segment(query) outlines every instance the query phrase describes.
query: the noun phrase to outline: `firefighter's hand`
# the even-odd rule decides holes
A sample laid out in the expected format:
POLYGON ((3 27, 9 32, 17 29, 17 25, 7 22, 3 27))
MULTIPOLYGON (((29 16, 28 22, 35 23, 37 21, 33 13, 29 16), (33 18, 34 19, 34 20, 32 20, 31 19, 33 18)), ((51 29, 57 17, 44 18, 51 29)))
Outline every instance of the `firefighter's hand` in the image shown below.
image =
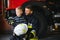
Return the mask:
POLYGON ((33 29, 30 33, 30 38, 36 37, 36 31, 34 30, 33 29))

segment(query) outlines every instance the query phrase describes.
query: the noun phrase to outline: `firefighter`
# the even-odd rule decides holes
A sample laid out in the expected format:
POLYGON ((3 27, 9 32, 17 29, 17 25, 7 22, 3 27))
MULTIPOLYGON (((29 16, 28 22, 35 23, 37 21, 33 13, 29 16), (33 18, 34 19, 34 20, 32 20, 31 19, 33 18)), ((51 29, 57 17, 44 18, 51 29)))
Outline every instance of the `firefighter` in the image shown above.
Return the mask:
MULTIPOLYGON (((25 15, 27 16, 25 16, 28 22, 28 29, 29 27, 28 33, 30 32, 31 33, 32 31, 33 37, 38 35, 35 34, 38 34, 38 29, 39 25, 38 20, 34 15, 32 7, 29 5, 25 7, 25 15)), ((29 34, 29 35, 30 35, 31 34, 29 34)))

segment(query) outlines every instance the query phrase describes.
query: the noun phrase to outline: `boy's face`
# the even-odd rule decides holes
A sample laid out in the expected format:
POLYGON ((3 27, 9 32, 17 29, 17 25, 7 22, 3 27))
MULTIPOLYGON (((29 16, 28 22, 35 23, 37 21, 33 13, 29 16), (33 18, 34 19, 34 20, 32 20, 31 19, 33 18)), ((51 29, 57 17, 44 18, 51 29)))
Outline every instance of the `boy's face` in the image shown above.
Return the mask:
POLYGON ((30 9, 26 8, 25 9, 25 15, 28 15, 32 13, 32 11, 30 9))
POLYGON ((17 9, 16 7, 16 14, 17 16, 21 16, 23 12, 22 9, 17 9))

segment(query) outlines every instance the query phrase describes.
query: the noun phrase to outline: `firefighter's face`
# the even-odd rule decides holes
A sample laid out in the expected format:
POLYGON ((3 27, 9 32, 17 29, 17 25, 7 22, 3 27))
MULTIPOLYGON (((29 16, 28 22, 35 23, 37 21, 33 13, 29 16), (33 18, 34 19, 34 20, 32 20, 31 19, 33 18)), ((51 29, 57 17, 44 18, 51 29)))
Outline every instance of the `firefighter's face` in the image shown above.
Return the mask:
POLYGON ((32 13, 32 11, 30 9, 26 8, 25 9, 25 15, 28 15, 32 13))
POLYGON ((16 15, 18 16, 22 15, 23 12, 22 9, 16 9, 16 15))

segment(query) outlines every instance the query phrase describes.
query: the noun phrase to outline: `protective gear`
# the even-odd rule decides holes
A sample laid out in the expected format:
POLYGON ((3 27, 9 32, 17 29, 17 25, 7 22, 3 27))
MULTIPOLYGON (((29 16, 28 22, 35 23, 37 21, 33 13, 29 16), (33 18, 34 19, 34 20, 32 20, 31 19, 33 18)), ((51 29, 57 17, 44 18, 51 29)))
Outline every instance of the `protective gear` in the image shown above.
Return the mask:
POLYGON ((28 28, 32 30, 35 30, 38 34, 39 26, 39 20, 35 17, 34 12, 33 14, 25 16, 25 17, 28 22, 28 28))
POLYGON ((31 32, 34 36, 35 38, 36 36, 36 32, 37 31, 33 30, 31 32))
POLYGON ((33 39, 29 39, 32 40, 38 40, 38 38, 31 38, 33 39))
POLYGON ((28 28, 31 29, 32 29, 32 24, 30 23, 28 23, 28 28))
POLYGON ((35 38, 36 37, 36 33, 35 30, 33 30, 29 33, 28 37, 31 38, 35 38))
POLYGON ((30 35, 34 37, 30 38, 30 40, 38 40, 38 37, 36 36, 36 32, 37 31, 33 30, 31 32, 32 35, 30 35))
POLYGON ((14 31, 14 35, 15 34, 18 36, 22 35, 27 33, 28 29, 27 25, 23 23, 21 24, 20 24, 15 27, 13 33, 14 31))

